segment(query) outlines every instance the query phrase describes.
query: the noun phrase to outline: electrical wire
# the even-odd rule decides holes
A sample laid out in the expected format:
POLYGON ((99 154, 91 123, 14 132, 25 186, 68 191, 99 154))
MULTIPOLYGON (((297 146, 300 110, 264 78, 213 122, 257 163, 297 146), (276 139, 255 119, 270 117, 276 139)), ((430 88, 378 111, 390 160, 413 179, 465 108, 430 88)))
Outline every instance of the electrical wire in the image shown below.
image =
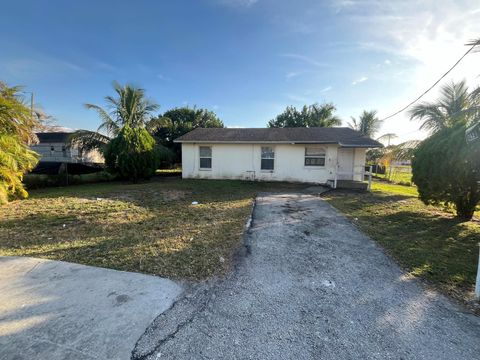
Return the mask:
POLYGON ((394 113, 382 119, 381 121, 384 121, 393 117, 401 113, 414 104, 418 101, 430 91, 458 65, 463 59, 465 57, 478 45, 479 45, 479 42, 474 42, 472 46, 456 61, 454 65, 449 68, 447 72, 446 72, 431 86, 419 96, 414 100, 407 105, 402 108, 394 113))

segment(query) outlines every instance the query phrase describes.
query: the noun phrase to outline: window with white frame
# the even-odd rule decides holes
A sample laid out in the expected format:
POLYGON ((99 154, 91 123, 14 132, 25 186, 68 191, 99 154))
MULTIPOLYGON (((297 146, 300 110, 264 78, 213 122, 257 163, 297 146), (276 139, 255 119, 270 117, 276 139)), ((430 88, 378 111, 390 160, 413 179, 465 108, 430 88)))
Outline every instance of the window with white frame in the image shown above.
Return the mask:
POLYGON ((304 165, 307 166, 312 166, 321 167, 325 166, 325 162, 326 152, 324 148, 322 147, 314 146, 310 146, 305 148, 305 156, 304 165))
POLYGON ((212 167, 212 148, 209 146, 200 146, 199 148, 200 168, 201 169, 211 169, 212 167))
POLYGON ((272 147, 261 147, 261 170, 274 170, 274 161, 275 157, 274 148, 272 147))

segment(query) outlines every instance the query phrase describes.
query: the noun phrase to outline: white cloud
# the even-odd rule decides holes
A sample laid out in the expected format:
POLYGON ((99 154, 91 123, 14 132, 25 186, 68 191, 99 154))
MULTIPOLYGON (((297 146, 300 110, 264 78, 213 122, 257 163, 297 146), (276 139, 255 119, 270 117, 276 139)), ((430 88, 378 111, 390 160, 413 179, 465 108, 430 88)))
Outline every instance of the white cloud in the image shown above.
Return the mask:
POLYGON ((328 92, 328 91, 332 90, 332 86, 328 86, 319 91, 322 93, 328 92))
POLYGON ((301 62, 309 64, 318 67, 328 67, 329 65, 325 63, 316 60, 310 57, 304 55, 292 53, 287 53, 285 54, 280 54, 281 57, 289 58, 301 61, 301 62))
POLYGON ((353 84, 354 86, 358 84, 366 81, 367 79, 368 81, 368 77, 364 76, 361 77, 357 79, 352 82, 352 86, 353 84))
POLYGON ((40 55, 35 57, 25 58, 19 58, 8 60, 0 64, 0 67, 8 74, 17 78, 21 79, 42 77, 46 74, 59 74, 85 71, 85 69, 79 65, 65 60, 47 56, 40 55))
MULTIPOLYGON (((406 0, 399 2, 389 2, 387 7, 383 1, 371 0, 361 0, 354 3, 348 2, 341 7, 342 1, 333 1, 333 7, 341 10, 339 14, 353 28, 358 29, 359 51, 375 54, 384 53, 383 72, 373 74, 369 80, 373 84, 377 81, 390 81, 391 97, 387 92, 382 100, 372 99, 372 106, 378 109, 380 117, 388 116, 403 107, 427 89, 447 71, 468 49, 464 44, 470 40, 480 37, 480 22, 478 18, 480 7, 478 0, 443 0, 440 5, 433 0, 419 2, 415 0, 406 0)), ((479 69, 480 53, 471 53, 436 87, 420 101, 431 101, 437 98, 440 86, 449 81, 456 81, 466 78, 470 87, 480 84, 479 69)), ((406 112, 385 121, 381 132, 392 132, 402 135, 397 141, 415 138, 423 138, 425 134, 417 130, 419 123, 410 121, 406 112)), ((357 79, 353 84, 359 84, 357 79)))
POLYGON ((247 8, 252 6, 256 4, 260 0, 217 0, 216 2, 221 5, 233 7, 240 7, 247 8))
POLYGON ((310 99, 304 96, 296 94, 286 94, 287 98, 292 101, 296 103, 300 103, 305 104, 310 102, 310 99))
POLYGON ((168 77, 162 74, 157 74, 156 77, 160 80, 165 81, 169 81, 172 80, 168 77))
POLYGON ((298 72, 290 72, 286 74, 285 77, 288 81, 289 80, 300 75, 302 73, 298 72))

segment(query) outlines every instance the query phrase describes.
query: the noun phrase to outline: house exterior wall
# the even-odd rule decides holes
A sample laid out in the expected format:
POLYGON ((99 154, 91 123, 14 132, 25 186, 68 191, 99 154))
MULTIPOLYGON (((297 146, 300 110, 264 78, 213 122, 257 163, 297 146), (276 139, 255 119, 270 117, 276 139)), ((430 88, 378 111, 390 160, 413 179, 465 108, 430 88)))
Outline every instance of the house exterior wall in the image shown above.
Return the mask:
POLYGON ((31 146, 31 149, 41 155, 40 162, 62 162, 77 163, 81 162, 90 163, 104 163, 102 156, 96 151, 91 151, 80 154, 78 148, 74 147, 69 148, 66 143, 60 142, 44 142, 31 146))
MULTIPOLYGON (((326 183, 334 178, 337 165, 337 145, 322 145, 326 152, 325 165, 320 167, 305 166, 305 151, 306 145, 294 144, 205 144, 182 143, 182 178, 228 179, 260 180, 267 181, 288 181, 318 183, 326 183), (261 170, 261 146, 270 146, 274 148, 275 154, 274 170, 261 170), (210 146, 212 150, 212 166, 211 170, 200 169, 199 146, 210 146)), ((354 163, 364 166, 365 156, 365 149, 355 149, 354 163)), ((362 176, 356 176, 359 180, 362 176)))

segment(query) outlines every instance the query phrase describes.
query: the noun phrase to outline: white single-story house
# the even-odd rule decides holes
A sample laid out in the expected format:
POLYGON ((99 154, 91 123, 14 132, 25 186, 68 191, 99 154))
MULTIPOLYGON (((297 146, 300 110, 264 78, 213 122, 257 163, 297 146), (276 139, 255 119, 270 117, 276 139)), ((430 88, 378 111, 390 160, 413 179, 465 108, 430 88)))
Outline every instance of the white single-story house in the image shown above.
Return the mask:
POLYGON ((352 129, 343 127, 323 128, 198 128, 174 140, 182 145, 182 178, 262 180, 267 181, 289 181, 335 185, 339 180, 356 181, 363 181, 365 172, 365 155, 368 148, 383 147, 380 143, 352 129))

